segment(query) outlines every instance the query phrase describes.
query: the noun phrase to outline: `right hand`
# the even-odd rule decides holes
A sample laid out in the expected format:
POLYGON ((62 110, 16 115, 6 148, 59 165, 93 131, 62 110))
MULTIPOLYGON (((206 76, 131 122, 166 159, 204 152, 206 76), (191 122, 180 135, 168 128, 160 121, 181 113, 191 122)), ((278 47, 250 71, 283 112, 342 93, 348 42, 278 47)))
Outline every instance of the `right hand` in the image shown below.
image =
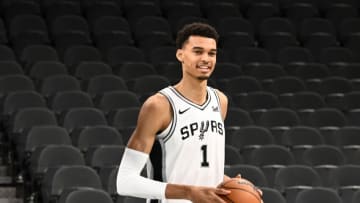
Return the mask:
POLYGON ((222 195, 226 195, 230 193, 231 191, 220 188, 202 187, 197 187, 195 186, 191 188, 189 195, 189 200, 193 201, 191 202, 194 203, 227 203, 219 196, 222 195))

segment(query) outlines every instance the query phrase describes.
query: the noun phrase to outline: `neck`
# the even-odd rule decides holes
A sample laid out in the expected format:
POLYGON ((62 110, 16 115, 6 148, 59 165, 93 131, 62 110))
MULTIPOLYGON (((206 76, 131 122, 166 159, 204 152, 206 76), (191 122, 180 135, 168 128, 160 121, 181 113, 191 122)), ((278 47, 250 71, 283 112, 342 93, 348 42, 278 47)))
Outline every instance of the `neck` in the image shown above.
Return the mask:
POLYGON ((206 91, 207 84, 207 80, 186 80, 186 78, 182 78, 180 82, 174 86, 177 91, 178 91, 185 97, 191 101, 199 105, 201 105, 206 101, 207 97, 207 89, 206 91))

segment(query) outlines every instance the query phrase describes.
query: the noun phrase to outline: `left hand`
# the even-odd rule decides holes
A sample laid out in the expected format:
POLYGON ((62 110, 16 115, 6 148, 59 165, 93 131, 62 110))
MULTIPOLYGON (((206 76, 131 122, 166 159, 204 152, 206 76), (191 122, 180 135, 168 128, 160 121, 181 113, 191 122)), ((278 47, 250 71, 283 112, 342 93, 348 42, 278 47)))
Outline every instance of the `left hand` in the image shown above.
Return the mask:
MULTIPOLYGON (((260 195, 261 197, 263 194, 263 193, 261 189, 257 187, 250 181, 244 178, 242 178, 241 174, 239 174, 234 177, 233 178, 237 179, 241 179, 241 181, 245 181, 254 186, 254 187, 260 195)), ((224 177, 224 182, 229 181, 227 180, 233 179, 228 176, 226 174, 224 177)))

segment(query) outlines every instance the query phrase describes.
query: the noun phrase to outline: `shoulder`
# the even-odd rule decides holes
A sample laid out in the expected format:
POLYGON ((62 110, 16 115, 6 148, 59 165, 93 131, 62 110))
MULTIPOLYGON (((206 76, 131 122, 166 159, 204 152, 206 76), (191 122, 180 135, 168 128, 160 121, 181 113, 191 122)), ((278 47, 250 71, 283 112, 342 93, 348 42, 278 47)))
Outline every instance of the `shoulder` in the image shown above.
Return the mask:
POLYGON ((131 138, 129 139, 128 146, 129 147, 143 152, 150 153, 152 146, 158 132, 163 130, 170 124, 171 118, 170 106, 166 98, 162 95, 158 93, 149 97, 143 104, 140 110, 138 118, 136 127, 132 134, 131 138))
POLYGON ((142 120, 141 118, 144 118, 152 123, 158 123, 159 121, 159 125, 163 128, 167 126, 170 122, 172 117, 172 108, 167 97, 162 94, 158 93, 156 93, 148 98, 143 104, 140 110, 140 118, 142 120), (156 118, 155 120, 153 119, 156 118))
POLYGON ((164 112, 162 111, 167 110, 169 109, 165 107, 170 107, 169 101, 168 100, 165 96, 159 93, 156 93, 148 98, 143 104, 141 110, 142 111, 149 111, 153 113, 158 112, 164 112))
POLYGON ((158 93, 154 95, 149 97, 143 104, 140 110, 138 119, 137 128, 136 127, 137 132, 141 132, 146 131, 147 133, 154 134, 154 135, 159 131, 163 130, 164 129, 168 126, 171 121, 172 115, 171 111, 171 107, 167 99, 164 95, 158 93))

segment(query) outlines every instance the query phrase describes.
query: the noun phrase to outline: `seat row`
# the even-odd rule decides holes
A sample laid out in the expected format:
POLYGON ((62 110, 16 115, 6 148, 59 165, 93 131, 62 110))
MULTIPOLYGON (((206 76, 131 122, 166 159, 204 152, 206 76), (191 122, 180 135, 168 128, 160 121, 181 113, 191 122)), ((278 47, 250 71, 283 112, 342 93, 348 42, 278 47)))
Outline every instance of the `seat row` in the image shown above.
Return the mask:
MULTIPOLYGON (((226 146, 225 157, 225 165, 230 167, 233 165, 244 164, 261 167, 265 167, 271 165, 279 165, 283 166, 294 165, 294 164, 308 166, 315 168, 320 168, 326 165, 327 171, 333 170, 329 168, 336 168, 345 165, 359 165, 359 158, 360 156, 359 145, 355 146, 346 145, 342 146, 337 146, 324 144, 312 145, 296 145, 288 147, 282 145, 266 144, 245 144, 240 148, 236 148, 236 144, 238 146, 242 144, 238 142, 241 138, 232 140, 236 141, 226 146)), ((269 185, 273 186, 272 178, 270 173, 267 178, 269 185)), ((329 186, 328 180, 324 180, 324 185, 329 186)), ((271 169, 269 172, 273 171, 275 169, 271 169)))
MULTIPOLYGON (((77 11, 72 13, 67 10, 63 14, 59 14, 59 5, 55 5, 52 9, 58 9, 55 11, 51 11, 49 15, 54 15, 50 20, 38 14, 29 12, 19 13, 13 16, 9 22, 1 20, 4 28, 8 27, 10 34, 13 38, 20 31, 25 31, 31 29, 36 29, 45 32, 50 32, 51 35, 58 34, 58 27, 68 25, 67 21, 71 19, 76 21, 73 27, 67 27, 73 29, 78 29, 86 33, 92 32, 97 34, 99 31, 94 29, 98 25, 100 21, 104 22, 108 22, 108 25, 122 25, 124 30, 129 28, 135 32, 137 31, 137 24, 139 20, 145 17, 147 18, 162 19, 161 23, 166 24, 165 26, 170 28, 169 30, 172 36, 184 22, 190 19, 201 21, 206 21, 220 28, 220 33, 225 34, 240 28, 241 25, 248 25, 241 30, 253 34, 265 34, 260 31, 270 32, 268 31, 284 31, 295 36, 297 31, 301 31, 301 37, 306 37, 307 32, 315 29, 314 25, 323 25, 316 29, 337 35, 336 31, 342 34, 353 31, 355 28, 349 30, 350 25, 356 25, 359 15, 344 14, 343 18, 333 20, 338 20, 337 24, 331 20, 317 15, 310 16, 303 16, 303 19, 299 19, 298 24, 285 16, 268 16, 259 22, 255 23, 248 19, 244 18, 240 15, 233 15, 235 11, 227 13, 221 11, 222 5, 214 6, 213 9, 217 9, 217 13, 211 14, 216 16, 204 16, 195 12, 191 13, 183 12, 182 15, 174 14, 181 11, 182 7, 173 7, 174 11, 170 11, 169 15, 175 15, 167 17, 158 14, 147 13, 137 16, 137 21, 132 23, 131 19, 113 12, 104 13, 89 20, 87 16, 83 16, 77 11), (21 28, 26 22, 31 24, 26 28, 21 28), (238 26, 229 26, 230 22, 238 23, 238 26), (174 17, 177 17, 177 22, 174 22, 174 17), (276 26, 270 29, 271 25, 276 26), (118 24, 114 24, 117 20, 118 24)), ((93 8, 93 12, 98 12, 102 9, 97 7, 98 11, 93 8)), ((157 11, 148 11, 152 13, 157 11)), ((343 35, 341 37, 347 37, 343 35)))
POLYGON ((225 124, 230 134, 235 130, 245 126, 254 125, 259 125, 271 129, 273 134, 278 142, 281 143, 282 141, 281 137, 285 131, 292 127, 304 125, 317 128, 329 135, 324 137, 327 139, 327 143, 335 143, 334 138, 330 135, 339 128, 346 126, 358 126, 359 112, 356 110, 344 113, 337 109, 333 108, 325 108, 313 109, 309 111, 297 111, 282 107, 274 108, 250 112, 240 108, 230 108, 226 119, 225 124))
MULTIPOLYGON (((138 106, 149 96, 164 87, 170 85, 169 81, 163 76, 155 75, 144 76, 128 82, 127 86, 121 77, 112 75, 101 75, 92 77, 89 81, 83 83, 84 88, 81 88, 80 82, 72 76, 66 75, 59 75, 48 77, 36 87, 33 81, 24 75, 11 75, 9 76, 0 78, 1 89, 1 113, 5 115, 9 115, 24 107, 48 107, 56 112, 58 112, 75 107, 96 107, 106 112, 116 109, 138 106)), ((228 95, 230 101, 229 120, 235 126, 245 123, 250 124, 260 122, 260 115, 274 113, 274 118, 273 123, 277 123, 276 114, 287 116, 288 122, 296 120, 293 124, 297 124, 301 123, 313 125, 313 121, 309 122, 309 115, 315 111, 319 111, 327 112, 343 124, 347 123, 353 125, 357 125, 358 112, 359 106, 358 102, 360 93, 358 91, 338 92, 330 92, 323 96, 313 91, 300 91, 288 92, 278 95, 265 91, 256 90, 252 91, 232 92, 225 91, 228 95), (346 116, 348 119, 346 123, 346 116)))
MULTIPOLYGON (((241 153, 247 150, 251 151, 251 150, 264 145, 272 145, 274 144, 283 146, 287 148, 296 150, 303 151, 313 146, 324 145, 331 145, 336 147, 343 151, 356 149, 356 146, 360 145, 360 141, 358 136, 359 130, 359 126, 346 126, 335 129, 330 133, 326 131, 315 127, 307 126, 293 126, 286 129, 281 133, 275 134, 274 129, 270 129, 263 126, 255 125, 250 125, 248 126, 244 126, 232 131, 227 131, 226 144, 236 148, 241 153), (330 137, 331 137, 333 142, 329 143, 330 137), (349 146, 353 145, 352 148, 349 146)), ((303 163, 301 156, 297 163, 303 163)), ((353 161, 349 155, 349 161, 353 161)))
MULTIPOLYGON (((303 76, 315 77, 307 75, 306 74, 308 67, 304 67, 303 72, 298 75, 283 75, 286 74, 280 66, 272 66, 270 63, 265 65, 260 65, 256 67, 248 74, 240 74, 243 76, 236 76, 226 79, 221 79, 215 80, 213 86, 218 87, 229 94, 234 96, 258 91, 264 91, 272 93, 279 96, 287 94, 300 93, 298 92, 308 91, 315 92, 323 96, 327 96, 338 93, 343 94, 358 90, 357 83, 358 83, 357 79, 350 79, 338 76, 331 76, 320 78, 300 78, 303 76), (276 70, 279 72, 272 72, 269 70, 276 70), (238 86, 241 84, 245 86, 238 86)), ((307 71, 311 75, 313 70, 307 71)), ((297 70, 301 71, 301 67, 297 70)))
MULTIPOLYGON (((41 188, 41 197, 44 203, 59 197, 62 187, 74 184, 79 187, 89 186, 105 190, 113 196, 117 197, 114 182, 116 178, 117 167, 124 149, 119 138, 118 133, 112 128, 102 126, 85 128, 79 138, 78 148, 72 146, 69 136, 63 128, 51 126, 38 126, 31 129, 26 143, 23 166, 23 175, 32 182, 32 188, 26 188, 34 192, 41 188), (87 180, 73 176, 80 171, 86 173, 87 180)), ((355 178, 348 178, 359 171, 360 167, 355 161, 352 165, 345 164, 345 160, 340 150, 332 146, 324 145, 316 145, 303 151, 304 164, 295 166, 295 157, 286 147, 275 145, 265 145, 252 150, 249 164, 234 159, 237 151, 233 151, 233 147, 227 146, 225 155, 226 161, 225 173, 232 176, 240 173, 260 187, 269 187, 274 188, 286 196, 287 202, 292 202, 295 198, 295 194, 305 186, 312 187, 319 186, 337 189, 343 198, 350 198, 350 193, 343 193, 348 185, 359 185, 359 180, 355 178)), ((21 145, 17 145, 19 156, 21 151, 21 145)), ((356 152, 358 157, 360 151, 356 152)), ((67 194, 62 192, 61 196, 67 194)))
MULTIPOLYGON (((209 81, 209 85, 219 88, 228 93, 232 96, 233 95, 258 91, 266 91, 278 95, 289 93, 296 93, 306 91, 311 91, 326 96, 330 94, 341 93, 343 94, 359 90, 359 63, 350 63, 333 72, 344 72, 340 74, 331 73, 325 65, 319 64, 302 64, 297 66, 293 65, 289 71, 285 70, 288 66, 283 66, 272 63, 260 63, 253 66, 249 65, 240 66, 232 63, 223 63, 219 62, 212 76, 209 81)), ((165 83, 177 83, 181 76, 181 65, 177 62, 165 63, 157 66, 147 62, 134 62, 114 65, 113 67, 102 61, 82 61, 77 65, 71 66, 67 66, 63 63, 58 61, 40 61, 29 67, 24 67, 15 61, 0 61, 0 64, 2 68, 0 74, 1 80, 8 80, 9 84, 16 78, 22 78, 22 80, 31 80, 38 89, 42 82, 50 78, 59 77, 67 78, 73 80, 86 86, 88 81, 96 76, 111 77, 123 80, 130 90, 132 86, 131 81, 144 77, 156 77, 160 80, 169 80, 165 83)), ((12 91, 17 90, 14 87, 12 91)), ((6 86, 3 90, 6 91, 6 86)))
MULTIPOLYGON (((232 63, 238 66, 231 68, 240 73, 244 73, 249 74, 254 67, 266 65, 273 69, 278 68, 272 66, 281 66, 282 70, 276 71, 273 76, 279 76, 284 75, 283 71, 296 74, 296 69, 303 69, 307 66, 312 66, 304 74, 314 69, 313 74, 317 73, 319 77, 335 75, 351 77, 351 73, 356 73, 356 69, 358 60, 354 51, 344 47, 323 47, 319 53, 320 58, 315 58, 311 50, 303 47, 286 46, 280 49, 277 55, 272 54, 267 49, 256 47, 238 47, 231 51, 220 48, 217 54, 217 63, 232 63), (263 63, 274 63, 268 65, 263 63)), ((0 45, 1 61, 17 61, 27 72, 36 62, 47 61, 56 61, 64 63, 73 73, 73 68, 82 62, 97 61, 106 63, 114 69, 118 68, 125 63, 144 62, 149 63, 157 68, 161 65, 178 62, 175 56, 176 50, 175 46, 167 46, 155 47, 151 50, 145 51, 134 46, 127 46, 121 45, 112 47, 110 50, 104 51, 92 45, 74 45, 69 47, 62 53, 54 47, 47 45, 30 45, 25 48, 19 53, 9 47, 4 45, 0 45)), ((222 77, 229 77, 229 75, 219 75, 222 77)), ((220 74, 227 70, 219 70, 220 74)), ((312 74, 307 77, 313 77, 312 74)))
MULTIPOLYGON (((295 199, 292 201, 287 201, 286 199, 279 191, 272 188, 264 187, 260 188, 263 192, 263 200, 267 202, 288 203, 307 203, 311 201, 319 202, 338 203, 342 203, 344 198, 337 191, 333 189, 322 187, 313 187, 307 186, 306 189, 302 188, 296 195, 291 197, 295 199)), ((60 203, 77 203, 82 202, 91 203, 95 203, 100 201, 104 203, 114 203, 110 198, 111 196, 107 193, 101 189, 89 188, 77 188, 69 192, 60 195, 60 203)), ((118 196, 114 202, 117 203, 145 203, 147 200, 133 197, 126 197, 118 196)), ((359 201, 360 192, 356 191, 349 196, 347 201, 350 203, 355 203, 359 201)))
MULTIPOLYGON (((225 121, 227 134, 230 140, 233 138, 242 139, 235 135, 243 130, 248 129, 245 132, 252 134, 259 134, 256 138, 261 135, 271 137, 271 140, 264 138, 263 142, 267 144, 276 143, 284 145, 289 145, 289 140, 288 133, 303 134, 305 141, 320 133, 323 138, 317 144, 322 144, 342 145, 341 142, 350 143, 345 139, 350 139, 357 143, 355 135, 358 133, 359 119, 359 111, 354 115, 347 115, 336 109, 330 108, 321 108, 305 113, 303 120, 301 120, 296 112, 290 109, 284 108, 279 108, 269 109, 260 113, 257 120, 254 120, 247 111, 237 108, 231 108, 225 121), (352 116, 355 121, 349 122, 352 116), (269 136, 267 131, 271 132, 269 136), (307 127, 311 129, 303 129, 307 127), (300 129, 294 128, 299 127, 300 129)), ((91 103, 83 102, 61 104, 61 102, 55 103, 53 110, 43 105, 43 100, 33 101, 31 105, 25 104, 18 101, 15 105, 7 105, 10 114, 2 114, 2 124, 6 133, 12 134, 21 134, 25 133, 34 126, 39 125, 49 125, 62 126, 70 133, 78 134, 81 129, 87 126, 96 125, 103 125, 112 126, 120 130, 125 136, 129 137, 137 122, 137 116, 140 108, 134 104, 129 104, 124 98, 123 107, 118 106, 115 108, 116 102, 110 103, 103 102, 104 110, 98 108, 92 107, 91 103)), ((78 99, 78 101, 87 101, 78 99)))
MULTIPOLYGON (((226 174, 232 175, 236 175, 240 173, 245 177, 249 177, 249 179, 265 188, 269 187, 266 181, 266 174, 271 173, 273 176, 274 184, 271 188, 278 191, 281 195, 280 198, 276 197, 278 199, 267 199, 271 202, 285 202, 289 203, 310 202, 322 202, 322 201, 338 203, 343 202, 350 203, 355 202, 351 199, 356 199, 359 193, 357 188, 359 184, 358 180, 352 176, 350 172, 355 173, 359 172, 359 166, 351 165, 344 165, 336 168, 330 172, 326 170, 326 166, 316 168, 312 168, 308 166, 300 165, 277 166, 273 165, 269 165, 261 167, 250 165, 234 165, 224 169, 226 174), (330 182, 334 183, 333 187, 329 186, 324 186, 322 180, 326 176, 330 177, 330 182), (309 192, 313 191, 312 197, 301 197, 303 191, 309 192), (314 194, 316 190, 318 193, 314 194)), ((266 201, 267 198, 265 193, 264 200, 266 201)))
MULTIPOLYGON (((319 84, 310 86, 305 86, 300 78, 287 76, 276 78, 270 83, 269 87, 262 85, 259 81, 252 77, 246 76, 239 76, 228 80, 219 82, 211 81, 210 85, 221 90, 227 94, 231 106, 236 107, 240 107, 246 110, 251 111, 281 107, 287 107, 295 110, 316 109, 326 107, 330 107, 345 111, 359 108, 359 91, 356 83, 352 83, 347 79, 339 77, 330 77, 319 80, 319 84)), ((88 69, 80 74, 76 77, 69 75, 62 69, 57 69, 64 71, 53 75, 45 75, 51 71, 44 69, 38 72, 30 77, 22 74, 10 75, 0 77, 0 82, 4 87, 0 88, 0 94, 4 99, 8 94, 19 92, 20 96, 22 91, 33 91, 46 99, 50 99, 58 93, 66 91, 75 91, 74 95, 79 94, 89 94, 82 97, 88 96, 92 99, 112 91, 131 91, 139 97, 148 95, 156 92, 160 89, 176 82, 177 77, 172 78, 164 75, 152 73, 144 75, 136 74, 131 71, 128 72, 127 77, 107 73, 96 70, 92 72, 88 69), (153 84, 146 86, 146 81, 152 81, 153 84), (98 75, 91 75, 91 73, 97 73, 98 75)), ((98 64, 92 64, 96 67, 102 67, 98 64)), ((180 72, 180 68, 173 72, 180 72)))
MULTIPOLYGON (((346 163, 353 164, 360 164, 359 159, 360 155, 359 151, 360 141, 358 137, 359 127, 342 127, 328 134, 322 133, 318 128, 303 126, 295 126, 290 128, 277 137, 270 129, 259 126, 245 126, 235 131, 231 134, 227 134, 226 141, 227 145, 226 152, 226 164, 230 165, 244 163, 255 165, 261 165, 264 163, 276 163, 285 165, 294 164, 302 164, 314 166, 327 164, 338 165, 342 165, 346 163), (330 138, 326 138, 332 136, 335 142, 330 145, 327 141, 330 138), (283 140, 278 141, 279 137, 283 140)), ((21 163, 31 155, 38 147, 55 144, 70 145, 75 146, 84 153, 91 152, 85 156, 92 156, 93 148, 105 145, 116 145, 121 146, 125 145, 129 138, 130 134, 126 134, 123 130, 127 128, 130 132, 134 129, 134 125, 112 126, 99 122, 93 125, 89 124, 89 119, 80 124, 80 119, 83 119, 90 114, 73 116, 71 121, 69 115, 66 122, 63 126, 54 124, 55 121, 51 121, 40 123, 39 119, 31 125, 28 121, 27 126, 17 120, 14 125, 14 128, 7 131, 10 140, 16 148, 17 156, 21 163), (71 126, 67 123, 72 121, 77 126, 71 126)), ((132 117, 129 122, 136 122, 135 112, 133 115, 127 115, 123 116, 132 117)), ((24 116, 19 116, 16 118, 25 120, 24 116)), ((120 157, 116 153, 112 156, 120 157)))
MULTIPOLYGON (((15 95, 11 99, 7 99, 2 110, 2 121, 4 126, 8 133, 15 132, 22 132, 36 125, 59 125, 65 127, 68 132, 91 125, 109 125, 125 131, 125 135, 129 136, 126 130, 131 130, 135 127, 139 110, 139 103, 134 94, 123 92, 105 95, 95 108, 89 97, 83 94, 77 94, 73 92, 66 92, 60 95, 52 102, 49 108, 43 98, 31 92, 21 94, 15 95)), ((239 108, 230 108, 225 122, 227 133, 230 137, 240 129, 248 129, 249 133, 253 131, 261 135, 265 133, 267 134, 267 130, 248 127, 255 125, 269 129, 276 143, 287 145, 286 134, 291 132, 296 134, 296 132, 306 134, 312 139, 317 140, 309 135, 315 136, 318 134, 317 129, 321 133, 325 143, 338 145, 342 142, 339 137, 346 139, 358 133, 359 119, 358 109, 348 113, 343 113, 337 109, 331 108, 320 108, 300 114, 293 110, 281 107, 264 110, 254 115, 247 111, 239 108), (295 130, 297 126, 304 126, 302 128, 295 130), (311 129, 302 129, 307 127, 311 129)))
MULTIPOLYGON (((229 100, 231 107, 239 107, 251 112, 278 107, 285 107, 298 111, 302 111, 308 109, 317 109, 327 107, 336 108, 342 111, 350 111, 359 108, 359 94, 358 83, 353 83, 348 79, 340 77, 327 77, 322 79, 318 79, 318 83, 312 83, 312 86, 306 86, 303 81, 297 77, 290 76, 286 76, 275 78, 271 82, 267 81, 268 87, 260 83, 256 78, 249 76, 238 76, 227 80, 215 81, 210 81, 210 85, 220 89, 228 95, 229 100)), ((47 69, 46 64, 42 64, 44 69, 37 69, 40 71, 30 76, 19 74, 15 74, 5 75, 0 77, 0 95, 4 100, 10 93, 20 98, 22 94, 27 95, 21 91, 33 91, 34 97, 42 97, 47 100, 48 106, 52 105, 52 100, 58 93, 64 95, 60 97, 70 97, 65 95, 78 95, 83 98, 88 96, 87 100, 93 100, 92 103, 98 104, 97 99, 113 91, 128 91, 128 94, 133 93, 142 102, 150 95, 169 85, 174 84, 179 79, 176 77, 172 78, 168 76, 149 72, 149 74, 132 71, 134 66, 125 66, 131 69, 124 69, 122 72, 124 77, 114 74, 107 73, 100 70, 81 69, 85 71, 77 77, 67 74, 62 65, 51 71, 47 69), (72 91, 73 93, 63 93, 67 91, 72 91)), ((94 63, 94 68, 101 67, 101 64, 94 63)), ((180 72, 180 69, 174 69, 173 73, 180 72)), ((75 100, 75 98, 68 100, 70 101, 75 100)))
POLYGON ((335 96, 330 94, 322 95, 316 92, 312 91, 306 91, 288 92, 279 94, 275 94, 271 92, 267 91, 263 91, 252 91, 245 93, 228 94, 228 98, 232 107, 239 107, 247 111, 256 118, 256 114, 269 109, 280 107, 285 107, 297 111, 299 114, 312 111, 312 110, 326 107, 335 108, 344 112, 347 113, 354 111, 359 108, 358 103, 358 92, 354 91, 343 93, 337 92, 335 96))
MULTIPOLYGON (((235 56, 242 56, 243 58, 234 58, 234 62, 223 60, 227 55, 219 55, 220 60, 210 81, 213 86, 221 88, 232 93, 238 93, 263 90, 277 93, 277 94, 307 90, 319 92, 323 94, 336 93, 342 93, 358 90, 359 65, 341 57, 343 48, 332 48, 324 49, 329 53, 326 58, 330 60, 323 63, 316 63, 306 59, 301 55, 302 48, 284 48, 281 53, 287 53, 280 64, 273 62, 268 56, 266 51, 258 48, 241 49, 235 56)), ((125 81, 141 76, 158 74, 167 78, 172 83, 177 82, 181 75, 181 68, 174 56, 175 49, 171 47, 163 47, 155 49, 147 56, 137 48, 120 46, 113 49, 104 57, 96 48, 87 46, 75 46, 67 50, 62 60, 55 50, 48 46, 34 45, 25 49, 18 63, 13 52, 7 47, 1 46, 2 59, 1 64, 3 68, 1 75, 18 74, 26 74, 36 80, 42 80, 51 75, 70 74, 81 80, 86 80, 95 75, 114 74, 122 77, 125 81)))
MULTIPOLYGON (((132 25, 125 19, 121 17, 107 16, 100 18, 93 23, 89 25, 84 17, 71 15, 58 16, 52 24, 48 25, 40 16, 32 15, 20 15, 15 17, 7 29, 5 24, 0 22, 0 34, 4 44, 12 44, 18 53, 25 47, 30 44, 52 44, 62 52, 68 47, 75 44, 95 45, 100 49, 105 51, 116 45, 132 45, 146 50, 160 46, 173 46, 176 33, 185 23, 197 21, 206 22, 207 18, 199 18, 192 16, 184 16, 178 24, 170 23, 164 18, 157 16, 145 16, 138 20, 136 24, 132 25)), ((298 27, 292 24, 290 20, 278 17, 270 17, 257 24, 253 24, 245 19, 233 17, 219 18, 219 25, 215 25, 221 36, 219 47, 230 50, 234 50, 234 42, 236 46, 245 47, 263 47, 271 51, 277 52, 279 49, 288 46, 299 46, 308 48, 316 54, 316 49, 333 46, 344 46, 356 50, 353 44, 359 41, 357 34, 360 31, 356 29, 360 23, 360 18, 346 18, 337 29, 329 20, 321 18, 305 18, 298 27)))
POLYGON ((116 46, 107 52, 103 52, 94 46, 84 45, 75 45, 67 48, 65 52, 61 53, 53 47, 48 45, 31 45, 25 48, 21 53, 17 53, 11 48, 0 44, 1 61, 14 61, 19 63, 26 74, 29 72, 32 66, 38 62, 59 62, 64 64, 70 73, 74 73, 74 68, 84 62, 101 62, 113 69, 113 72, 117 73, 120 66, 126 63, 140 63, 138 62, 148 63, 153 66, 159 66, 157 65, 173 62, 173 63, 178 62, 175 56, 176 51, 175 47, 169 46, 155 48, 148 52, 146 52, 134 46, 116 46))
POLYGON ((81 84, 79 80, 72 76, 68 75, 56 75, 48 77, 38 84, 25 75, 11 75, 5 76, 0 79, 2 85, 8 85, 6 86, 0 86, 1 98, 12 92, 25 91, 31 90, 32 91, 36 91, 46 98, 50 98, 56 95, 56 93, 64 91, 82 91, 89 94, 91 98, 94 98, 110 91, 127 91, 128 89, 137 95, 142 103, 146 97, 171 84, 168 79, 160 75, 150 75, 137 78, 135 80, 126 82, 119 76, 107 74, 92 77, 89 81, 85 81, 81 84), (80 86, 83 85, 83 88, 80 86))
POLYGON ((284 16, 296 19, 301 17, 316 16, 323 16, 335 21, 347 17, 353 17, 358 15, 358 5, 354 2, 347 1, 340 4, 336 1, 323 3, 317 3, 310 1, 301 2, 295 1, 294 2, 273 0, 274 1, 242 1, 232 0, 217 2, 219 1, 170 1, 147 0, 127 1, 108 0, 106 1, 55 1, 49 3, 46 1, 19 1, 2 3, 2 9, 5 11, 4 16, 7 20, 19 13, 28 13, 40 15, 44 14, 48 18, 66 14, 83 15, 90 19, 100 16, 109 15, 125 16, 131 20, 135 20, 139 17, 145 15, 164 16, 170 19, 178 19, 181 15, 194 16, 204 16, 214 21, 219 18, 229 16, 245 17, 255 22, 267 17, 276 16, 284 16), (300 13, 306 11, 306 15, 300 13))
MULTIPOLYGON (((72 47, 67 50, 62 57, 52 47, 44 45, 34 45, 26 48, 18 59, 11 49, 5 46, 1 46, 2 59, 4 68, 3 74, 29 73, 34 65, 36 64, 40 75, 48 69, 48 73, 43 76, 59 73, 82 74, 87 73, 76 73, 78 66, 82 66, 81 71, 86 72, 87 68, 104 74, 109 73, 121 74, 125 76, 133 74, 141 75, 158 73, 172 77, 180 78, 181 68, 175 57, 175 47, 161 47, 154 49, 149 53, 145 53, 135 47, 123 46, 114 47, 105 55, 101 54, 99 50, 94 47, 81 45, 72 47), (104 63, 102 64, 90 64, 95 62, 104 63), (20 64, 12 64, 9 61, 16 62, 20 64), (134 69, 131 73, 127 73, 133 68, 134 69), (128 67, 123 68, 124 64, 128 67)), ((308 81, 311 84, 316 84, 316 79, 323 78, 329 76, 340 76, 355 79, 359 77, 358 64, 353 62, 353 58, 351 52, 344 48, 325 48, 323 51, 323 59, 319 64, 306 56, 307 50, 302 48, 288 47, 281 50, 279 58, 280 62, 273 61, 266 50, 259 48, 238 48, 229 61, 225 52, 220 51, 219 56, 219 60, 213 78, 221 80, 240 75, 246 75, 254 77, 262 82, 266 82, 277 77, 289 75, 296 76, 308 81)))
MULTIPOLYGON (((265 147, 254 151, 253 158, 257 164, 248 165, 246 164, 239 164, 227 165, 225 168, 225 175, 234 176, 240 173, 260 187, 276 189, 283 198, 289 203, 295 202, 296 197, 301 190, 308 189, 315 187, 325 187, 334 191, 346 202, 350 202, 356 191, 348 186, 359 186, 360 180, 352 175, 358 173, 360 169, 360 165, 333 165, 334 161, 325 153, 329 151, 316 150, 313 154, 320 152, 324 156, 317 156, 319 160, 326 157, 329 162, 323 161, 319 161, 322 163, 332 163, 327 165, 316 165, 312 166, 302 165, 296 165, 286 162, 288 160, 277 152, 269 150, 276 148, 265 147), (263 152, 262 156, 258 156, 259 152, 263 152), (268 158, 272 156, 272 160, 268 158)), ((119 198, 115 190, 115 184, 118 160, 121 153, 121 147, 99 147, 94 152, 93 159, 90 160, 93 166, 85 165, 85 162, 80 153, 77 149, 70 146, 58 145, 49 145, 41 149, 36 150, 32 156, 30 164, 30 177, 34 185, 34 192, 41 187, 41 196, 42 202, 49 202, 62 196, 66 195, 66 188, 71 186, 84 187, 86 186, 105 190, 115 198, 119 198), (77 177, 80 171, 84 173, 81 177, 77 177)))
MULTIPOLYGON (((228 134, 226 138, 225 164, 229 165, 242 164, 259 165, 279 164, 283 165, 300 164, 311 166, 328 165, 336 165, 353 164, 360 165, 360 142, 358 137, 359 127, 344 127, 337 130, 333 136, 337 138, 335 144, 331 145, 326 143, 325 139, 316 128, 305 127, 303 126, 294 127, 283 134, 283 143, 277 144, 269 129, 258 126, 249 126, 241 129, 232 134, 228 134)), ((129 136, 121 133, 121 129, 107 125, 82 126, 70 131, 65 126, 51 125, 41 125, 39 124, 22 132, 16 131, 11 133, 9 138, 14 145, 17 159, 13 161, 26 165, 31 162, 33 156, 37 162, 40 151, 44 146, 57 145, 65 145, 73 147, 82 152, 86 158, 86 164, 94 166, 96 165, 92 162, 95 151, 107 151, 113 154, 107 158, 97 158, 102 161, 112 160, 113 165, 117 165, 120 157, 117 153, 112 153, 113 148, 118 148, 125 145, 128 140, 129 136), (106 147, 108 144, 115 147, 106 147)))

